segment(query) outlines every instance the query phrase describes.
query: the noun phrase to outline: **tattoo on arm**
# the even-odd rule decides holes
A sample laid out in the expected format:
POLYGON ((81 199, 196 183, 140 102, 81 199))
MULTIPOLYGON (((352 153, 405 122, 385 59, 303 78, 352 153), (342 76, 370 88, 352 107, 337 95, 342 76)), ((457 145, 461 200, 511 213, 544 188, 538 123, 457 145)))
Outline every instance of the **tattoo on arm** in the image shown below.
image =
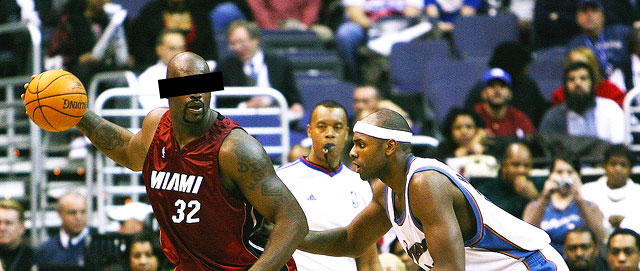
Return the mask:
POLYGON ((119 131, 110 125, 110 123, 104 123, 96 128, 95 132, 96 140, 95 144, 100 148, 107 150, 112 150, 118 147, 121 147, 125 145, 125 143, 121 136, 121 131, 119 131))
POLYGON ((290 198, 289 194, 284 192, 283 185, 272 178, 278 178, 269 172, 273 172, 270 168, 271 166, 270 159, 266 153, 262 150, 257 148, 255 144, 238 144, 235 149, 235 153, 238 159, 238 165, 237 172, 251 175, 251 181, 249 189, 253 190, 260 189, 260 192, 263 196, 274 197, 274 204, 283 204, 290 198))
POLYGON ((78 127, 92 142, 95 146, 102 150, 112 150, 118 147, 123 147, 125 143, 122 137, 122 131, 119 131, 115 125, 103 119, 94 113, 92 112, 85 115, 78 125, 78 127))
POLYGON ((281 186, 270 181, 267 181, 262 183, 262 187, 261 191, 263 195, 268 196, 278 196, 282 195, 282 188, 281 186))
POLYGON ((97 126, 101 123, 102 119, 97 115, 91 111, 87 111, 85 115, 77 125, 78 128, 88 137, 90 137, 97 126))
POLYGON ((250 187, 251 190, 255 190, 257 187, 264 179, 267 175, 267 172, 269 164, 267 162, 269 158, 264 152, 258 153, 249 144, 245 144, 239 143, 235 149, 235 153, 238 159, 238 167, 237 171, 240 173, 251 174, 252 180, 250 187))

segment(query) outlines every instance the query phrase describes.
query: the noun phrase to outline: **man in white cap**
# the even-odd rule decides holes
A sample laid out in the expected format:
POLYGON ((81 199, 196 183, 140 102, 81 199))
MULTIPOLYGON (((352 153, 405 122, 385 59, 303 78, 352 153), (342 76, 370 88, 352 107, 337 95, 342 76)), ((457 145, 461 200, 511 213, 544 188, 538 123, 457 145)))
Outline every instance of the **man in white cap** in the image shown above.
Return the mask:
POLYGON ((510 215, 487 200, 470 185, 463 176, 437 160, 414 157, 411 151, 411 131, 405 120, 396 112, 384 109, 366 117, 354 125, 354 145, 350 153, 355 168, 362 179, 378 178, 382 181, 373 185, 374 199, 348 226, 321 232, 310 231, 299 249, 314 253, 336 256, 357 256, 393 227, 402 246, 417 265, 426 270, 446 270, 450 271, 473 270, 489 271, 494 270, 569 270, 560 254, 550 246, 550 239, 546 233, 510 215))
POLYGON ((130 235, 142 232, 144 229, 144 225, 147 218, 149 214, 153 212, 151 205, 139 202, 132 202, 127 204, 109 209, 107 212, 108 217, 113 220, 119 222, 118 229, 117 231, 122 234, 130 235))

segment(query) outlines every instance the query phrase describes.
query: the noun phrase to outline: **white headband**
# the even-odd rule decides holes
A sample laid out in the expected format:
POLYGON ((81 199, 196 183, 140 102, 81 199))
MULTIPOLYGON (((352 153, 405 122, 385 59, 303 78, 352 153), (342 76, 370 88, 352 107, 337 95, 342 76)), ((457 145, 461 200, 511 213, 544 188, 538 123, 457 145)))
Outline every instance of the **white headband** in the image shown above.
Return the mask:
POLYGON ((392 139, 399 142, 405 142, 410 143, 412 138, 412 133, 403 131, 389 129, 380 127, 359 121, 357 121, 353 129, 354 132, 365 134, 376 138, 383 139, 392 139))

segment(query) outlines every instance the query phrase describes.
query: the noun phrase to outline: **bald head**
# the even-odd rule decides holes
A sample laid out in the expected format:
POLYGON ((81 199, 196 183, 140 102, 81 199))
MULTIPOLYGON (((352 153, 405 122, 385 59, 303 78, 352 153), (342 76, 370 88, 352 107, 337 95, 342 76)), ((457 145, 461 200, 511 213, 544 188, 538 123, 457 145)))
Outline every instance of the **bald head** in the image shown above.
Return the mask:
POLYGON ((62 221, 62 229, 68 234, 73 237, 77 236, 84 230, 87 225, 87 213, 86 198, 80 193, 71 191, 60 197, 57 208, 58 213, 62 221))
POLYGON ((505 158, 511 158, 515 156, 520 155, 531 156, 530 150, 529 150, 528 146, 522 143, 517 142, 509 145, 508 146, 505 151, 505 158))
POLYGON ((353 104, 356 115, 363 111, 374 111, 378 109, 379 95, 378 90, 372 86, 361 86, 354 89, 353 98, 353 104))
POLYGON ((207 73, 210 72, 208 65, 204 59, 198 55, 190 52, 184 52, 178 54, 172 58, 169 62, 167 70, 167 78, 174 78, 207 73))
POLYGON ((380 127, 395 130, 407 132, 412 132, 406 120, 398 113, 392 110, 388 109, 381 109, 371 114, 361 120, 361 121, 380 127))

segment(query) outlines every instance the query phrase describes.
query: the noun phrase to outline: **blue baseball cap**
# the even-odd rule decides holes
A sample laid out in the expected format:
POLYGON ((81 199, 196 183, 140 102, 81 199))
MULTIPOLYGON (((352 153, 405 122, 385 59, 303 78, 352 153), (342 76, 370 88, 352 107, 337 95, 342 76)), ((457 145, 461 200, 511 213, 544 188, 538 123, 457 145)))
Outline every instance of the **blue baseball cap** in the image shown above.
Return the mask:
POLYGON ((511 78, 509 74, 502 69, 500 68, 493 68, 491 69, 485 73, 484 78, 484 82, 487 86, 489 82, 495 80, 500 80, 504 82, 509 86, 511 87, 511 78))

